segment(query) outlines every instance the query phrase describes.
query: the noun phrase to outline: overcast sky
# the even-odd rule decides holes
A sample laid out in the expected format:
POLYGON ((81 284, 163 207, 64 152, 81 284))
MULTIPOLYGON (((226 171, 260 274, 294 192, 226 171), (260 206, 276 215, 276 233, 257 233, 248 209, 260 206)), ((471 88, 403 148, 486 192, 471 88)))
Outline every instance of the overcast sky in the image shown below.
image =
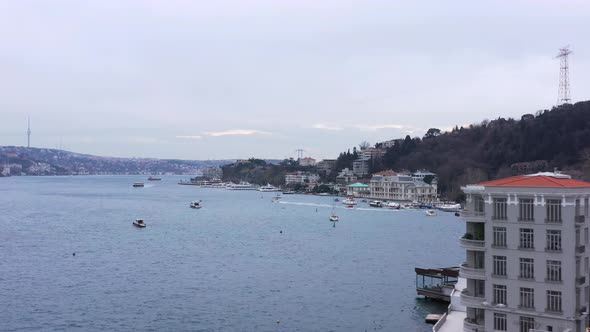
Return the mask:
POLYGON ((52 1, 0 0, 0 145, 26 145, 26 117, 31 116, 31 146, 53 148, 60 146, 70 151, 110 156, 196 159, 279 158, 295 156, 294 149, 301 148, 317 159, 336 157, 338 153, 365 140, 372 143, 405 136, 422 136, 430 126, 444 129, 500 117, 515 117, 551 107, 556 103, 559 73, 558 48, 571 44, 570 69, 572 100, 590 100, 590 1, 352 1, 334 0, 312 1, 152 1, 142 0, 52 1))

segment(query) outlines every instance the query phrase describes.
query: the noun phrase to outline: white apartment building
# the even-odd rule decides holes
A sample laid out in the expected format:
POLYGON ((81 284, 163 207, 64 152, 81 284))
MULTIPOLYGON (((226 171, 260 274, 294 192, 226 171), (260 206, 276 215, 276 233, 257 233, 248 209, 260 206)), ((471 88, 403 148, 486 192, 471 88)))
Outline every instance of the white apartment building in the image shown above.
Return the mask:
POLYGON ((286 185, 293 184, 298 184, 315 183, 319 181, 319 175, 314 173, 310 173, 298 171, 297 172, 287 173, 285 176, 285 181, 286 185))
POLYGON ((347 168, 343 168, 339 173, 336 178, 336 182, 340 184, 346 184, 350 183, 358 181, 357 180, 357 178, 353 171, 347 168))
POLYGON ((461 265, 460 276, 466 279, 467 283, 461 294, 462 303, 466 308, 466 317, 463 322, 463 332, 503 331, 524 332, 536 331, 579 332, 586 331, 588 315, 589 233, 588 227, 590 183, 572 179, 566 175, 558 173, 538 173, 505 178, 462 187, 466 197, 466 211, 461 214, 466 223, 466 233, 460 240, 460 245, 466 249, 466 262, 461 265))
POLYGON ((373 175, 369 183, 370 197, 374 198, 392 200, 400 200, 421 201, 423 202, 436 200, 437 196, 437 185, 435 181, 430 185, 420 180, 415 179, 408 175, 399 174, 393 171, 384 171, 373 174, 373 175))
POLYGON ((314 166, 316 162, 317 161, 313 158, 309 157, 304 157, 306 158, 299 159, 299 165, 302 166, 314 166))
POLYGON ((362 177, 368 174, 369 174, 369 164, 370 158, 366 158, 362 157, 352 162, 354 163, 353 164, 353 171, 355 175, 362 177))

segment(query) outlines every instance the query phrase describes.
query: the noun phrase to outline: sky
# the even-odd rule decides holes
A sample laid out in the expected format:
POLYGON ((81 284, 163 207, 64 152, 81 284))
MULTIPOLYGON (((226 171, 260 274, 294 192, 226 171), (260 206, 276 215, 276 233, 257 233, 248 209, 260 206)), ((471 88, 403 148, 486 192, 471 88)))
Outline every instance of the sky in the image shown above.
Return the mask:
POLYGON ((309 0, 286 1, 108 0, 0 1, 0 145, 26 146, 27 117, 31 119, 31 147, 63 148, 71 151, 107 156, 194 159, 281 158, 296 157, 295 149, 305 149, 304 155, 318 159, 332 158, 363 141, 374 143, 407 136, 422 137, 429 127, 445 130, 500 117, 519 118, 523 114, 550 108, 556 104, 559 78, 558 48, 570 44, 570 80, 572 101, 590 100, 590 1, 383 1, 309 0))

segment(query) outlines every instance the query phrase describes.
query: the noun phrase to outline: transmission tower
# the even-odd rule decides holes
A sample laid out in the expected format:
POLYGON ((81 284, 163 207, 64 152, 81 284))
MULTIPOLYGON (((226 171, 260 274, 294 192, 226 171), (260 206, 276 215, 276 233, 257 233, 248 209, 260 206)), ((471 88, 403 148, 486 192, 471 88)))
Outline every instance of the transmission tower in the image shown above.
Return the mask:
POLYGON ((298 149, 296 149, 295 152, 297 152, 297 158, 298 160, 303 158, 303 154, 304 150, 300 148, 298 149))
POLYGON ((557 106, 571 102, 570 93, 569 76, 569 72, 568 55, 572 53, 568 46, 559 49, 559 54, 555 58, 560 58, 560 71, 559 84, 557 106))

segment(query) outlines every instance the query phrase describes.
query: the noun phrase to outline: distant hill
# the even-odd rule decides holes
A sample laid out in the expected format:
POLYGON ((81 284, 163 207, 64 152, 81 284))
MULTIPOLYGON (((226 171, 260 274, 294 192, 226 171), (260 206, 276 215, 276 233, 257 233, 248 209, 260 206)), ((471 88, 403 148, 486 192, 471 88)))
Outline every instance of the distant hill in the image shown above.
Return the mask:
POLYGON ((12 175, 60 175, 83 174, 161 174, 165 173, 180 174, 194 174, 199 168, 209 166, 220 166, 233 161, 227 160, 185 160, 141 158, 126 158, 104 157, 77 153, 56 149, 34 148, 7 146, 0 146, 0 172, 8 162, 12 175))
POLYGON ((452 131, 442 133, 434 127, 422 138, 412 138, 408 136, 388 149, 383 159, 372 164, 372 171, 378 171, 383 169, 408 170, 427 169, 438 174, 440 190, 449 198, 456 199, 461 195, 460 185, 522 173, 559 169, 578 178, 590 180, 590 100, 572 105, 568 104, 548 110, 539 111, 534 114, 523 115, 520 120, 499 118, 466 127, 455 127, 452 131))

